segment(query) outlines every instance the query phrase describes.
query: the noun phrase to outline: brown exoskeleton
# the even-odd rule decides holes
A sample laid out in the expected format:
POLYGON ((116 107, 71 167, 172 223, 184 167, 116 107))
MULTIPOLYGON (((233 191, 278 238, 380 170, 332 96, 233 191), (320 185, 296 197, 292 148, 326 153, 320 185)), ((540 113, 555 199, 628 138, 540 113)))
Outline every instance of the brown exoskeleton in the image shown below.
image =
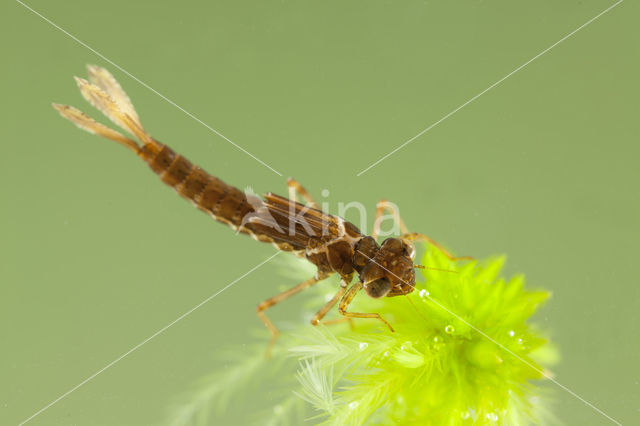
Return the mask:
POLYGON ((54 108, 64 117, 83 129, 119 143, 138 155, 163 181, 198 208, 237 231, 251 236, 258 241, 271 243, 277 248, 307 259, 318 268, 315 276, 282 293, 260 303, 257 308, 258 315, 272 334, 271 345, 277 337, 278 330, 264 313, 266 309, 337 272, 341 278, 341 285, 335 296, 322 307, 311 320, 312 324, 317 325, 337 302, 339 313, 346 318, 374 318, 380 320, 393 332, 391 325, 377 313, 363 313, 347 311, 349 304, 360 290, 375 298, 398 296, 412 292, 415 284, 414 263, 415 250, 412 242, 418 240, 426 241, 440 249, 448 258, 455 259, 450 254, 427 236, 409 232, 392 205, 384 200, 378 202, 372 235, 367 237, 353 225, 340 217, 328 214, 318 209, 315 201, 299 183, 292 179, 288 179, 289 199, 268 192, 263 199, 247 194, 209 174, 152 137, 145 131, 131 102, 114 77, 105 69, 95 66, 88 66, 89 80, 75 78, 83 97, 117 125, 137 138, 140 143, 98 122, 71 106, 53 104, 54 108), (385 210, 389 210, 403 232, 402 237, 386 239, 380 246, 376 241, 380 228, 380 220, 385 210), (308 205, 297 203, 296 194, 301 195, 308 205), (355 273, 359 278, 351 285, 355 273))

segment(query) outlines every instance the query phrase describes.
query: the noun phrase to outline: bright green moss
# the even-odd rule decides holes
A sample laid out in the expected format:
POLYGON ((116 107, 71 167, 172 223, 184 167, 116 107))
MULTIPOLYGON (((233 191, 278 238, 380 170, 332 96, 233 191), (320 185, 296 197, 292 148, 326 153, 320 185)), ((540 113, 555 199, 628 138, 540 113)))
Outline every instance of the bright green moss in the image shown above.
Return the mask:
MULTIPOLYGON (((283 392, 283 401, 273 410, 274 424, 282 424, 285 418, 292 418, 285 412, 304 400, 315 408, 316 422, 340 425, 379 424, 425 425, 492 424, 542 424, 550 419, 536 382, 550 374, 544 370, 556 360, 555 351, 538 330, 527 321, 549 296, 549 292, 524 289, 524 277, 519 276, 506 280, 499 276, 505 258, 496 258, 480 262, 452 262, 436 249, 427 248, 422 263, 431 269, 423 270, 424 279, 417 278, 416 291, 407 296, 374 300, 361 293, 349 309, 361 312, 379 312, 397 331, 392 333, 379 321, 367 319, 355 320, 353 330, 345 324, 313 328, 306 322, 298 324, 293 332, 284 333, 272 360, 261 361, 262 348, 246 362, 222 375, 217 374, 206 390, 212 397, 229 391, 230 387, 222 385, 226 379, 231 384, 241 382, 245 370, 255 374, 267 369, 256 366, 280 365, 281 373, 274 376, 291 391, 283 392), (298 370, 294 375, 286 356, 299 358, 298 370)), ((314 297, 309 302, 309 318, 336 286, 314 286, 314 297)), ((200 408, 191 406, 189 412, 198 413, 200 408)), ((209 402, 201 399, 200 403, 204 408, 209 402)))
POLYGON ((310 345, 294 347, 291 351, 301 357, 312 357, 314 362, 303 366, 299 374, 307 400, 328 400, 327 387, 313 387, 311 378, 327 376, 327 372, 334 371, 333 405, 329 407, 316 405, 328 415, 328 421, 337 424, 360 424, 375 417, 375 423, 436 425, 453 424, 488 424, 495 423, 524 424, 542 421, 532 380, 542 379, 545 366, 554 361, 554 353, 539 332, 526 321, 549 296, 548 292, 525 290, 523 277, 519 276, 506 281, 499 276, 505 258, 491 259, 485 262, 451 262, 440 251, 432 249, 425 253, 423 264, 435 269, 424 270, 424 281, 417 284, 414 292, 405 298, 374 300, 360 297, 356 309, 363 312, 378 312, 394 325, 396 332, 390 333, 376 321, 358 321, 354 331, 342 331, 338 337, 333 336, 334 330, 326 329, 316 334, 310 345))

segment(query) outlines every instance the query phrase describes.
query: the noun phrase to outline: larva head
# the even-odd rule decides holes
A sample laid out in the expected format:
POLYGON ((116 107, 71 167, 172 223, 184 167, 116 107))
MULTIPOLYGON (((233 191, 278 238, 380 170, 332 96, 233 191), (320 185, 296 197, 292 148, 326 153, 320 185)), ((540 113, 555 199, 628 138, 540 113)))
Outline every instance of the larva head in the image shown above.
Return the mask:
POLYGON ((387 238, 382 244, 373 257, 371 257, 360 273, 360 279, 363 283, 365 292, 371 297, 378 298, 386 296, 389 297, 407 294, 412 292, 415 286, 415 274, 413 261, 415 256, 415 249, 412 243, 398 238, 387 238))

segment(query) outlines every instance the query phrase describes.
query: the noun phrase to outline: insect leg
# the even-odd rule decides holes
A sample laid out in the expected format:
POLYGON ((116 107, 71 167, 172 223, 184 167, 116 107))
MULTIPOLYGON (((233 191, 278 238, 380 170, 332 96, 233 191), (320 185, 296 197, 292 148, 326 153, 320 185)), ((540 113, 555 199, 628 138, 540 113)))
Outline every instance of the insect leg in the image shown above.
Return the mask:
POLYGON ((400 227, 402 234, 401 238, 410 241, 425 241, 439 250, 448 258, 451 260, 471 260, 474 258, 470 256, 464 256, 456 257, 451 254, 447 250, 434 240, 426 235, 412 232, 409 232, 408 229, 400 217, 399 213, 394 204, 382 199, 377 203, 372 236, 375 240, 380 232, 380 228, 385 210, 388 210, 391 214, 394 220, 400 227))
POLYGON ((423 234, 415 233, 406 233, 401 236, 401 238, 411 241, 425 241, 429 244, 433 246, 443 253, 446 257, 453 261, 458 260, 473 260, 474 258, 470 256, 460 256, 458 257, 454 256, 438 243, 429 237, 423 234))
POLYGON ((367 313, 347 312, 346 310, 351 302, 358 292, 363 288, 363 284, 361 281, 357 281, 342 297, 339 304, 338 310, 340 314, 346 317, 351 318, 373 318, 377 319, 381 321, 393 332, 394 330, 390 324, 383 318, 379 314, 375 313, 367 313))
POLYGON ((332 299, 325 304, 314 316, 311 320, 311 325, 317 325, 321 323, 324 325, 334 324, 346 321, 349 321, 351 328, 353 328, 353 323, 352 318, 345 317, 341 318, 323 321, 322 320, 324 317, 342 297, 346 291, 347 285, 349 284, 344 284, 344 282, 341 282, 341 286, 339 291, 334 295, 332 299))
POLYGON ((289 198, 294 201, 297 201, 296 193, 298 193, 310 206, 314 208, 318 208, 315 200, 310 194, 299 182, 291 178, 287 178, 287 185, 289 193, 289 198))
POLYGON ((408 229, 400 217, 399 213, 394 204, 382 199, 377 203, 376 208, 373 231, 371 236, 376 239, 380 233, 381 224, 383 219, 384 210, 388 210, 391 214, 395 223, 399 225, 402 233, 405 234, 409 232, 408 229))
POLYGON ((349 322, 350 329, 353 330, 355 329, 353 318, 347 317, 340 317, 342 318, 337 318, 329 320, 322 321, 323 326, 324 325, 331 325, 345 322, 349 322))
POLYGON ((323 279, 327 276, 318 274, 317 276, 309 279, 283 292, 260 303, 257 307, 256 311, 258 316, 269 330, 272 335, 272 337, 267 348, 267 356, 270 356, 271 350, 279 334, 278 330, 272 322, 266 316, 263 311, 272 306, 286 299, 311 286, 323 279))

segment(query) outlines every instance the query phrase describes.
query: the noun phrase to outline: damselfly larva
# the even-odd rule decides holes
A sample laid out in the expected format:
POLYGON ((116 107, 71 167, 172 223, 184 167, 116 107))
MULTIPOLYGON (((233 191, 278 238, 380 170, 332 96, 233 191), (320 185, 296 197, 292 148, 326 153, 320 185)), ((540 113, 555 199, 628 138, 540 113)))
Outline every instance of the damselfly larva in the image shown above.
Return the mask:
POLYGON ((296 180, 288 179, 289 199, 268 192, 263 199, 245 193, 206 172, 149 135, 143 127, 130 99, 112 75, 106 69, 96 66, 88 66, 89 80, 76 77, 76 82, 84 98, 118 126, 135 137, 137 141, 98 122, 71 106, 52 104, 61 115, 83 129, 119 143, 140 157, 162 180, 199 209, 241 233, 247 234, 259 241, 271 243, 277 248, 307 259, 318 268, 313 277, 280 294, 261 302, 256 309, 258 315, 272 334, 271 345, 278 336, 278 330, 264 313, 266 309, 335 273, 341 277, 339 290, 312 318, 311 323, 317 325, 337 302, 339 313, 346 318, 374 318, 380 320, 393 332, 392 326, 377 313, 364 313, 347 311, 349 304, 361 289, 372 298, 389 297, 408 294, 414 290, 415 281, 414 264, 415 250, 412 242, 418 240, 426 241, 440 249, 449 259, 457 259, 424 234, 410 233, 391 204, 382 199, 377 205, 373 233, 369 236, 363 234, 356 226, 340 217, 323 212, 308 192, 296 180), (380 231, 380 218, 388 209, 404 234, 397 238, 388 238, 380 245, 375 241, 380 231), (307 205, 296 202, 296 194, 301 195, 307 205), (355 273, 359 278, 352 284, 355 273))

